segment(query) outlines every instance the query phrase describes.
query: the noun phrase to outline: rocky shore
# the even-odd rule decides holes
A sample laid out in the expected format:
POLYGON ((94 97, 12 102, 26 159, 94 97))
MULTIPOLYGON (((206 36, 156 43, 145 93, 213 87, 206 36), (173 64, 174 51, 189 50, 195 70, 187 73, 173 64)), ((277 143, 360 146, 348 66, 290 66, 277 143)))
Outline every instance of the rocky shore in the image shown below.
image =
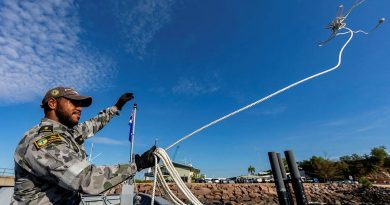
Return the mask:
MULTIPOLYGON (((210 184, 192 183, 194 184, 186 184, 200 201, 205 204, 249 204, 278 204, 277 194, 276 192, 275 185, 270 183, 254 184, 210 184)), ((359 185, 345 184, 325 184, 316 183, 312 184, 304 184, 305 191, 309 202, 316 204, 390 204, 390 188, 380 187, 364 188, 359 185)), ((144 193, 151 194, 152 184, 149 183, 145 184, 137 184, 138 191, 144 193)), ((170 187, 173 192, 180 198, 184 200, 184 196, 177 189, 175 185, 171 184, 170 187)), ((110 190, 109 194, 120 193, 121 188, 120 186, 110 190)), ((156 195, 161 195, 160 191, 157 188, 156 195)))

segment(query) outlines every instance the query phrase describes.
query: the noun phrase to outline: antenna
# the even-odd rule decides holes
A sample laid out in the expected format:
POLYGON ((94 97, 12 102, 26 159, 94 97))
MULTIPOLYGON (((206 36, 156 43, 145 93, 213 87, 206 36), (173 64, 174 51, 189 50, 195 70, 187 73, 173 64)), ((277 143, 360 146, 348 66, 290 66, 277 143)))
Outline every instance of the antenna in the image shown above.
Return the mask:
POLYGON ((94 143, 91 143, 91 147, 88 161, 91 162, 92 154, 93 156, 93 151, 94 143))
POLYGON ((172 158, 172 161, 174 161, 176 157, 178 150, 180 146, 178 145, 176 148, 176 149, 172 158))
POLYGON ((97 154, 96 156, 89 160, 91 162, 95 159, 99 157, 102 153, 97 154))
POLYGON ((93 154, 94 143, 91 143, 91 147, 89 157, 88 156, 88 161, 91 162, 95 159, 99 157, 102 153, 97 154, 96 156, 92 158, 93 154))

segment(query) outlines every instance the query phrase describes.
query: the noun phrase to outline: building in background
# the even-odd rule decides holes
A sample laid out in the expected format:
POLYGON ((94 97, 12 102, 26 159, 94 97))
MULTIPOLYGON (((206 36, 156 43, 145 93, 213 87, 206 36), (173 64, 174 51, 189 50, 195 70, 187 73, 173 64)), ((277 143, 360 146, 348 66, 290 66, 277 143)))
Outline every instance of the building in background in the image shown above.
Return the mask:
MULTIPOLYGON (((191 181, 192 177, 201 172, 200 171, 200 170, 193 167, 192 165, 188 164, 189 165, 173 162, 172 162, 176 170, 179 174, 182 180, 186 183, 191 183, 191 181)), ((167 170, 163 165, 161 168, 161 169, 165 179, 169 182, 169 181, 173 181, 173 180, 170 176, 167 170)), ((145 180, 153 180, 153 176, 154 177, 151 169, 149 169, 145 175, 145 180)))

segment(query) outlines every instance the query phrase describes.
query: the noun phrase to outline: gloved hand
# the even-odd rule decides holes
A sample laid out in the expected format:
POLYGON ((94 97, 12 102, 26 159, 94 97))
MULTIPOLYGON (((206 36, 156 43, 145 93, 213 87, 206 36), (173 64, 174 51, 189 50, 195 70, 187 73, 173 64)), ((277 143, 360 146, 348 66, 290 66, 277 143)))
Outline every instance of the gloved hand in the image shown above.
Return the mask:
POLYGON ((154 146, 149 149, 149 150, 145 152, 140 156, 137 153, 135 156, 135 161, 137 168, 138 172, 139 171, 146 168, 153 167, 155 164, 155 159, 153 153, 156 149, 156 146, 154 146))
POLYGON ((129 101, 134 98, 133 93, 124 93, 118 100, 115 105, 118 109, 119 110, 121 110, 124 105, 129 101))

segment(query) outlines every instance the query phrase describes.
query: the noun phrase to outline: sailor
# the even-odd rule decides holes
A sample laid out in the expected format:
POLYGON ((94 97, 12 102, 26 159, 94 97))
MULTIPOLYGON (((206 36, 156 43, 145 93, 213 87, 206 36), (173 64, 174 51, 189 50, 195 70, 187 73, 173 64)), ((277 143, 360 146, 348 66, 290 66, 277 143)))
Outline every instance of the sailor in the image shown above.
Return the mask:
POLYGON ((91 105, 93 99, 89 96, 81 96, 75 89, 64 87, 57 87, 49 90, 43 98, 41 106, 44 111, 45 116, 40 123, 26 132, 17 147, 14 155, 15 165, 15 184, 13 198, 11 204, 38 204, 42 205, 51 204, 64 204, 68 205, 80 203, 80 194, 98 194, 134 176, 137 171, 154 166, 155 162, 153 151, 157 148, 154 146, 140 156, 135 155, 135 163, 129 164, 121 164, 109 166, 95 166, 88 161, 83 144, 85 139, 91 137, 104 127, 122 108, 125 104, 133 98, 133 93, 125 93, 118 100, 115 105, 102 111, 96 116, 84 122, 79 124, 82 107, 87 107, 91 105))

